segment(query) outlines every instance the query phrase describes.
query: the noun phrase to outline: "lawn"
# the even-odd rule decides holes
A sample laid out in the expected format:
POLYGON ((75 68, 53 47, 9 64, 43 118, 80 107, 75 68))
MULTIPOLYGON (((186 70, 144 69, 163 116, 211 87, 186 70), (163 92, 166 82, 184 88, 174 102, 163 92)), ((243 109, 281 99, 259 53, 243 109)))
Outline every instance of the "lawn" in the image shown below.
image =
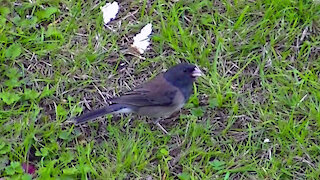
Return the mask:
POLYGON ((0 179, 137 179, 179 179, 183 180, 200 179, 320 179, 320 2, 316 0, 128 0, 119 1, 120 10, 115 19, 105 26, 100 7, 105 5, 107 1, 77 0, 20 1, 2 0, 0 4, 0 179), (90 109, 94 109, 105 105, 105 100, 138 85, 179 62, 190 62, 198 65, 206 74, 195 83, 194 94, 182 110, 171 117, 162 121, 162 125, 170 132, 166 136, 147 118, 134 115, 113 116, 109 115, 92 122, 78 126, 69 122, 70 118, 90 109), (130 47, 134 36, 148 23, 152 23, 151 45, 144 54, 133 53, 130 47))

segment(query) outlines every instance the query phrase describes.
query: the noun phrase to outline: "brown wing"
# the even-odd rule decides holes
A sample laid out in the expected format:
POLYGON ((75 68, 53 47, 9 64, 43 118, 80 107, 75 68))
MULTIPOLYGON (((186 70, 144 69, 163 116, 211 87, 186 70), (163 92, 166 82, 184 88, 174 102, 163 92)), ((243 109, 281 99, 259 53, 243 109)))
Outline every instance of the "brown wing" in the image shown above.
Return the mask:
POLYGON ((163 78, 163 74, 160 74, 150 81, 140 86, 133 90, 128 92, 117 98, 111 99, 111 103, 116 103, 132 105, 140 107, 147 106, 168 106, 172 104, 175 96, 178 91, 178 89, 170 84, 163 78))

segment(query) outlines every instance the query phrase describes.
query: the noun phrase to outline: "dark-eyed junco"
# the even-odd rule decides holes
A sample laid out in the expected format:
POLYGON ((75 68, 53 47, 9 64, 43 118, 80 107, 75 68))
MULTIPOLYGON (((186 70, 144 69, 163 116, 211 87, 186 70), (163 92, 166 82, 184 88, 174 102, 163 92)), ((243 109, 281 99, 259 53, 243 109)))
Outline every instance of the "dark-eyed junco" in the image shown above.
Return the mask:
POLYGON ((113 98, 109 100, 111 104, 110 105, 97 110, 92 111, 79 116, 74 119, 77 124, 87 122, 105 114, 134 113, 158 119, 154 123, 167 134, 167 131, 159 124, 159 119, 168 117, 175 112, 181 109, 189 98, 193 90, 193 83, 202 73, 198 67, 192 64, 185 63, 181 63, 158 75, 153 79, 118 97, 113 98))

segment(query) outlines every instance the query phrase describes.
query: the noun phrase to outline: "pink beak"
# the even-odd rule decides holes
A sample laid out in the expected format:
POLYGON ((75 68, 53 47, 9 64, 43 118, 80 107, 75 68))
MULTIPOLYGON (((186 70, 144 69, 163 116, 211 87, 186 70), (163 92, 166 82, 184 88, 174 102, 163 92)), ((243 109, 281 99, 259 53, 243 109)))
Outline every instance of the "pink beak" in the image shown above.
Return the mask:
POLYGON ((193 72, 192 71, 192 76, 195 77, 199 77, 203 75, 202 71, 196 66, 193 72))

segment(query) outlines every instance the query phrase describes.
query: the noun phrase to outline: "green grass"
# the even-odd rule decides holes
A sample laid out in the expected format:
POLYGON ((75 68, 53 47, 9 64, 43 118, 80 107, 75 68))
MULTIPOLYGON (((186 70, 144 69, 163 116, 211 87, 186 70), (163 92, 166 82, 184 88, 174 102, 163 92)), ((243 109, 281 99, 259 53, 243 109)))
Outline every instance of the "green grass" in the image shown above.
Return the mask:
POLYGON ((56 0, 52 1, 16 2, 5 0, 0 6, 0 176, 15 179, 29 179, 33 176, 42 179, 73 179, 77 178, 90 179, 183 179, 319 179, 320 173, 320 47, 320 3, 316 0, 258 0, 254 1, 224 0, 212 2, 208 0, 152 1, 128 1, 120 3, 120 11, 116 19, 105 27, 99 7, 106 3, 98 1, 56 0), (134 116, 106 117, 79 127, 65 122, 89 106, 94 109, 104 104, 103 96, 107 98, 137 85, 182 60, 200 65, 206 75, 196 83, 195 93, 182 111, 173 118, 164 121, 163 125, 172 135, 165 135, 146 118, 134 116), (133 36, 149 21, 153 24, 152 44, 142 59, 127 52, 133 36), (30 176, 21 169, 24 162, 36 167, 36 173, 30 176))

